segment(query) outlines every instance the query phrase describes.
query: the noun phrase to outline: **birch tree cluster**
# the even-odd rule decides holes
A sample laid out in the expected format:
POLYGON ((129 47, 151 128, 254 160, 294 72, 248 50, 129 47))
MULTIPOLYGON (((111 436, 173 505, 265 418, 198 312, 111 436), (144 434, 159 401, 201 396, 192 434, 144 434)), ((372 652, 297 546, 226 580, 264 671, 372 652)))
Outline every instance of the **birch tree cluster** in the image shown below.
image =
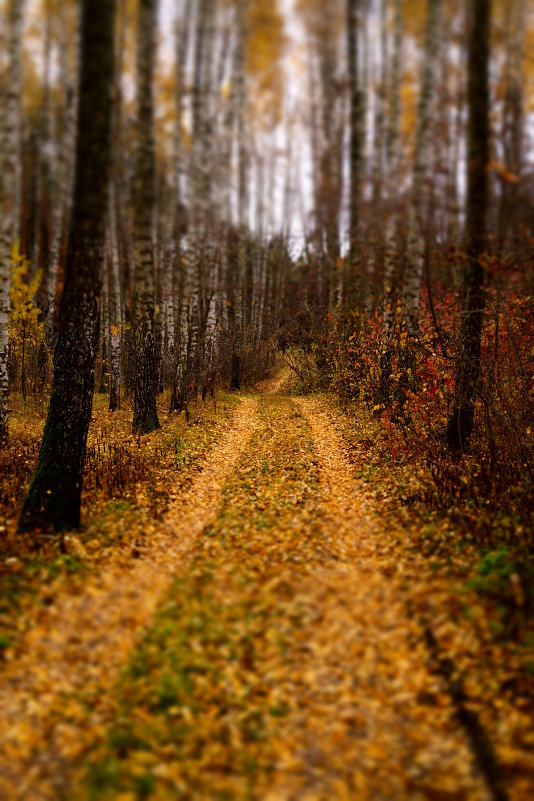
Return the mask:
MULTIPOLYGON (((106 207, 106 231, 100 271, 99 332, 96 367, 97 388, 110 393, 110 409, 118 409, 125 394, 134 397, 134 429, 146 432, 158 426, 155 397, 166 389, 171 410, 186 410, 192 397, 213 392, 216 381, 227 381, 236 389, 261 377, 272 363, 289 259, 288 238, 272 209, 284 179, 278 132, 283 109, 281 62, 285 45, 282 15, 276 3, 214 0, 186 0, 177 4, 118 0, 114 15, 114 64, 110 180, 101 184, 101 201, 106 207)), ((35 301, 47 335, 31 362, 33 368, 27 382, 34 394, 44 392, 52 380, 51 360, 56 345, 74 188, 82 23, 80 3, 69 0, 7 0, 2 11, 2 35, 7 47, 2 70, 3 123, 2 172, 2 221, 0 265, 0 382, 3 400, 0 427, 7 438, 9 376, 15 389, 20 389, 20 372, 14 348, 8 356, 10 289, 14 248, 28 261, 28 282, 41 275, 35 301)))
POLYGON ((142 435, 159 427, 163 396, 168 411, 189 413, 191 399, 214 394, 218 383, 236 391, 267 375, 281 351, 305 385, 327 384, 349 401, 363 401, 378 415, 458 457, 480 442, 491 465, 502 452, 532 473, 533 386, 534 96, 534 17, 528 0, 296 0, 286 3, 281 0, 123 0, 90 6, 89 0, 6 0, 2 1, 0 225, 0 445, 8 442, 9 390, 41 395, 51 390, 51 408, 71 421, 67 427, 46 426, 56 445, 75 430, 74 495, 79 492, 93 388, 109 394, 109 408, 116 411, 127 396, 133 407, 132 431, 142 435), (107 24, 110 55, 98 41, 107 24), (102 72, 95 69, 93 50, 102 56, 102 72), (90 80, 104 87, 100 96, 91 89, 90 80))
POLYGON ((313 201, 301 209, 306 233, 298 270, 303 289, 287 327, 287 341, 301 348, 293 364, 309 386, 318 378, 338 388, 346 400, 365 399, 376 412, 413 427, 412 407, 428 385, 429 361, 440 377, 433 388, 444 401, 441 409, 427 409, 433 449, 445 445, 455 453, 468 452, 474 428, 495 455, 499 440, 517 442, 516 456, 523 464, 531 446, 525 443, 532 418, 532 372, 533 110, 533 15, 526 0, 450 2, 439 0, 338 0, 328 4, 302 0, 296 6, 303 30, 307 94, 304 106, 310 169, 301 173, 313 201))

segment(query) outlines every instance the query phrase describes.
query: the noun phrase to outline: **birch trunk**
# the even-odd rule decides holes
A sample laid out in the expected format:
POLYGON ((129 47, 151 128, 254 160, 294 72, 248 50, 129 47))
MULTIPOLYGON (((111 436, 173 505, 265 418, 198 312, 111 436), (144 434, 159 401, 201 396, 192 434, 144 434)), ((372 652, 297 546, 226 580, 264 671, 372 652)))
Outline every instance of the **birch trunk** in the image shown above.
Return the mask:
POLYGON ((182 411, 186 399, 187 381, 187 367, 189 359, 188 337, 189 331, 188 286, 189 288, 187 261, 182 251, 182 236, 188 230, 187 215, 183 201, 183 190, 182 183, 185 171, 183 155, 182 128, 182 120, 184 108, 186 77, 186 66, 193 36, 188 35, 190 29, 189 20, 192 15, 193 5, 192 0, 188 0, 182 18, 177 20, 175 37, 176 79, 175 105, 176 113, 176 122, 174 130, 173 150, 175 190, 173 260, 172 284, 173 306, 175 325, 175 360, 169 412, 182 411))
POLYGON ((395 0, 394 15, 393 53, 389 87, 390 101, 388 116, 388 128, 386 138, 386 158, 387 180, 386 196, 387 212, 385 241, 384 290, 382 310, 382 341, 380 389, 380 400, 387 405, 390 399, 393 339, 395 315, 394 279, 399 259, 399 253, 396 240, 397 224, 397 198, 400 173, 399 167, 401 159, 400 148, 401 80, 403 29, 403 0, 395 0))
POLYGON ((350 266, 354 266, 357 260, 360 207, 362 160, 363 132, 364 127, 362 94, 360 86, 359 71, 358 25, 360 0, 347 0, 347 45, 350 107, 350 128, 349 132, 350 144, 349 210, 349 240, 350 244, 349 259, 350 266))
POLYGON ((425 258, 425 234, 427 225, 429 164, 431 152, 431 131, 435 100, 436 76, 440 43, 440 31, 442 0, 428 0, 425 40, 421 74, 421 84, 417 114, 417 123, 412 186, 412 194, 409 224, 407 261, 404 275, 403 298, 403 322, 408 341, 415 339, 418 326, 418 311, 421 281, 425 258))
POLYGON ((109 407, 110 411, 117 411, 120 407, 121 369, 122 329, 122 301, 119 250, 118 246, 116 204, 114 188, 112 184, 110 191, 108 223, 108 250, 110 273, 109 312, 110 324, 110 397, 109 407))
POLYGON ((498 248, 502 251, 507 237, 510 232, 519 203, 519 179, 522 169, 524 129, 523 72, 522 68, 525 44, 526 16, 526 0, 510 0, 507 12, 505 83, 505 93, 502 124, 503 161, 507 173, 513 177, 504 176, 501 180, 501 195, 499 207, 497 227, 498 233, 498 248))
POLYGON ((484 274, 480 260, 487 243, 487 219, 489 200, 489 187, 487 166, 490 158, 490 107, 489 74, 491 16, 491 0, 470 0, 470 35, 468 61, 468 104, 469 110, 468 137, 466 225, 466 264, 464 273, 462 321, 460 331, 460 348, 453 409, 447 425, 446 438, 450 449, 455 453, 468 449, 474 424, 475 400, 479 380, 482 328, 485 300, 483 284, 484 274))
POLYGON ((91 415, 94 386, 94 366, 98 343, 100 281, 105 238, 106 204, 101 201, 109 180, 111 142, 111 89, 113 77, 113 36, 114 0, 84 0, 82 7, 82 41, 75 187, 65 272, 65 285, 61 305, 58 337, 54 357, 54 378, 51 399, 36 470, 19 519, 19 531, 41 531, 53 526, 56 531, 79 527, 82 483, 88 429, 91 415))
POLYGON ((372 217, 370 229, 370 248, 367 260, 367 278, 364 297, 364 304, 366 312, 370 314, 373 308, 375 278, 383 251, 384 241, 382 220, 383 216, 382 204, 384 199, 384 159, 386 126, 385 121, 388 80, 388 57, 387 4, 386 0, 381 0, 380 9, 380 56, 380 73, 375 99, 373 131, 374 142, 373 146, 371 187, 372 191, 372 217))
MULTIPOLYGON (((199 383, 204 361, 205 332, 208 298, 207 286, 210 230, 209 221, 211 206, 211 183, 210 179, 211 147, 210 125, 212 80, 212 53, 214 33, 214 0, 200 0, 198 12, 192 104, 193 150, 191 181, 189 238, 190 255, 186 277, 186 295, 188 306, 187 320, 190 331, 187 336, 189 355, 185 367, 188 392, 196 393, 199 383)), ((187 403, 187 395, 182 402, 187 403)))
POLYGON ((419 301, 422 276, 427 255, 426 249, 429 221, 429 178, 432 147, 431 134, 435 102, 437 71, 441 38, 440 26, 441 20, 442 0, 428 0, 424 48, 421 68, 420 89, 417 113, 415 146, 411 198, 408 221, 407 250, 404 272, 402 303, 402 322, 399 358, 400 377, 399 388, 399 405, 404 410, 408 391, 416 386, 416 344, 419 322, 419 301))
MULTIPOLYGON (((76 90, 69 75, 68 58, 68 43, 69 37, 67 17, 66 0, 60 0, 58 7, 58 55, 59 81, 62 93, 62 111, 63 123, 59 127, 57 138, 58 155, 54 165, 54 191, 51 226, 51 244, 48 259, 48 268, 46 276, 45 324, 46 340, 48 347, 53 350, 55 338, 56 299, 59 269, 62 249, 68 232, 70 210, 72 202, 73 180, 75 166, 74 161, 76 146, 76 120, 78 99, 76 90)), ((77 74, 79 57, 79 21, 76 14, 75 26, 74 65, 77 74)))
POLYGON ((109 188, 107 242, 109 277, 109 309, 108 313, 109 327, 109 411, 116 411, 120 409, 121 399, 123 328, 124 319, 120 248, 119 221, 124 217, 122 192, 124 167, 123 162, 123 100, 121 83, 127 23, 126 0, 118 0, 117 19, 118 30, 115 47, 115 69, 113 123, 113 158, 112 173, 109 188))
POLYGON ((109 288, 109 254, 105 252, 102 262, 100 309, 100 324, 99 328, 100 332, 100 370, 97 374, 97 392, 100 394, 106 394, 109 386, 109 365, 108 356, 110 348, 109 288))
POLYGON ((11 0, 8 11, 10 28, 9 37, 9 68, 3 138, 3 159, 0 189, 0 201, 2 212, 2 219, 0 223, 0 448, 6 447, 8 439, 9 393, 8 363, 10 292, 11 250, 18 237, 20 219, 21 187, 20 120, 21 68, 21 46, 24 4, 23 0, 11 0))
POLYGON ((232 342, 230 389, 239 391, 241 384, 244 312, 243 284, 244 280, 246 249, 245 237, 247 201, 247 176, 245 132, 246 80, 245 82, 246 31, 245 27, 247 6, 247 0, 238 0, 236 21, 237 35, 234 79, 236 86, 236 103, 235 116, 237 132, 237 164, 238 186, 237 192, 238 212, 238 229, 237 260, 229 266, 233 269, 231 284, 233 288, 231 327, 230 333, 232 342))
POLYGON ((153 245, 153 217, 155 198, 155 161, 153 83, 156 40, 157 0, 140 0, 138 11, 137 50, 137 157, 135 181, 134 218, 134 297, 133 314, 135 375, 134 380, 134 403, 133 432, 148 433, 159 428, 156 400, 157 380, 155 361, 155 316, 153 245))

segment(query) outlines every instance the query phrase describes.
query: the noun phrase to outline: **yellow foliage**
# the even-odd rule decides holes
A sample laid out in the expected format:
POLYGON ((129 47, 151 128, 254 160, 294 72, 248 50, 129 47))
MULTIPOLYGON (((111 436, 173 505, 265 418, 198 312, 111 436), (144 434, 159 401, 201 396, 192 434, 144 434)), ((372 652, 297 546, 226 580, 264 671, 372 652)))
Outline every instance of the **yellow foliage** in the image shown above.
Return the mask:
POLYGON ((41 313, 34 303, 35 296, 41 284, 42 276, 42 271, 38 271, 34 278, 28 281, 29 263, 25 257, 20 254, 18 241, 13 246, 11 256, 12 270, 10 292, 11 309, 9 319, 9 337, 11 353, 19 363, 24 360, 30 347, 40 347, 45 342, 44 324, 40 318, 41 313))
POLYGON ((404 24, 406 35, 415 37, 421 44, 423 40, 427 11, 427 0, 404 0, 404 24))
POLYGON ((275 63, 279 60, 283 48, 284 36, 284 24, 283 19, 275 3, 257 2, 249 5, 247 17, 247 26, 249 32, 247 54, 247 70, 248 74, 260 77, 271 72, 275 63))
POLYGON ((402 113, 401 126, 403 138, 412 138, 415 132, 416 122, 417 98, 417 91, 415 79, 410 73, 405 73, 401 89, 401 105, 402 113))
POLYGON ((42 105, 43 88, 40 76, 37 70, 36 64, 34 60, 27 51, 23 51, 22 58, 22 74, 23 78, 22 85, 22 98, 24 110, 30 114, 35 113, 42 105))
POLYGON ((229 80, 228 79, 222 87, 221 92, 222 97, 224 101, 227 101, 230 95, 231 91, 231 84, 229 80))
POLYGON ((283 82, 281 61, 285 47, 284 20, 277 3, 260 1, 249 4, 247 15, 247 29, 248 33, 246 59, 247 76, 252 83, 255 110, 261 116, 263 111, 266 121, 270 122, 274 116, 280 116, 283 93, 283 82))

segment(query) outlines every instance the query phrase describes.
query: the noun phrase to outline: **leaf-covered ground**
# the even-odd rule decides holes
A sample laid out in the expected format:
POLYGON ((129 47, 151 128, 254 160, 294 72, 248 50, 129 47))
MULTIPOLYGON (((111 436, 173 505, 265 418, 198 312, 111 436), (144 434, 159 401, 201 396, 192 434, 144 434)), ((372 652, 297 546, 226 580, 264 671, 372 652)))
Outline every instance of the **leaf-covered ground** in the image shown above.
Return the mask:
POLYGON ((17 514, 36 463, 47 406, 30 398, 25 405, 18 396, 14 396, 8 448, 0 451, 0 629, 0 654, 16 646, 21 635, 33 621, 33 612, 27 612, 28 603, 33 606, 32 596, 54 597, 63 583, 71 584, 79 574, 86 575, 99 570, 110 559, 129 565, 158 532, 162 518, 200 472, 206 456, 231 425, 238 398, 230 395, 219 395, 215 409, 212 403, 194 405, 189 424, 183 416, 165 416, 169 398, 161 395, 159 414, 165 425, 148 437, 138 437, 131 434, 131 404, 125 403, 119 412, 108 413, 109 396, 96 394, 88 441, 82 510, 84 525, 82 531, 68 534, 63 544, 59 538, 41 537, 37 553, 32 542, 16 533, 17 514))
POLYGON ((94 554, 86 576, 61 576, 52 580, 45 574, 45 590, 37 590, 37 599, 25 609, 18 622, 25 635, 13 639, 4 650, 4 663, 0 687, 0 706, 3 722, 0 739, 0 798, 55 798, 69 783, 69 765, 81 756, 101 727, 99 703, 112 688, 120 669, 153 613, 174 572, 185 562, 194 539, 216 513, 224 481, 253 433, 256 401, 244 397, 238 407, 231 426, 205 458, 198 473, 189 486, 170 506, 164 522, 156 525, 153 520, 147 533, 137 530, 143 507, 136 507, 133 531, 124 531, 125 547, 119 547, 122 539, 98 558, 94 554))
MULTIPOLYGON (((279 384, 255 398, 241 398, 233 423, 206 456, 190 488, 180 490, 163 522, 155 525, 132 564, 103 563, 102 576, 73 584, 78 590, 53 598, 5 664, 0 702, 7 715, 1 736, 0 793, 5 798, 46 799, 289 799, 429 799, 447 801, 506 798, 523 801, 534 797, 533 738, 528 697, 490 692, 487 666, 513 655, 508 646, 493 639, 491 652, 482 632, 464 612, 472 600, 459 597, 450 576, 431 570, 408 528, 382 519, 380 502, 363 488, 344 424, 324 398, 295 398, 274 394, 279 384)), ((516 662, 505 668, 518 681, 516 662)), ((481 603, 470 616, 482 617, 481 603)))

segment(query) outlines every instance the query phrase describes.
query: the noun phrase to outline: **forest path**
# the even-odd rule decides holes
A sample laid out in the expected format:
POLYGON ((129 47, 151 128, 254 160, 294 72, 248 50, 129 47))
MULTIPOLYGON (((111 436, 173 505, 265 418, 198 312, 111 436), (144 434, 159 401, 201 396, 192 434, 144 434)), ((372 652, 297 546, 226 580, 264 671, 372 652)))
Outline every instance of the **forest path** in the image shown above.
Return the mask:
POLYGON ((477 771, 463 729, 458 725, 450 698, 432 668, 419 622, 407 616, 407 598, 416 608, 419 598, 431 592, 431 580, 416 577, 398 546, 359 504, 358 484, 343 451, 343 443, 317 399, 294 399, 272 395, 261 396, 254 435, 225 487, 219 513, 193 544, 191 566, 177 579, 116 686, 106 716, 110 726, 86 757, 90 767, 79 770, 76 799, 268 799, 272 801, 340 799, 467 801, 490 797, 477 771))
POLYGON ((135 564, 118 552, 100 574, 82 585, 76 584, 49 600, 49 604, 38 608, 32 627, 19 645, 15 656, 5 667, 0 677, 0 799, 57 799, 67 777, 67 766, 78 758, 98 733, 100 711, 93 711, 90 729, 86 727, 87 711, 82 698, 97 693, 103 699, 116 682, 120 668, 124 665, 176 571, 187 562, 194 540, 216 514, 225 481, 242 454, 256 426, 257 400, 244 397, 237 409, 232 426, 207 457, 202 470, 189 489, 172 507, 162 527, 147 540, 135 564))

